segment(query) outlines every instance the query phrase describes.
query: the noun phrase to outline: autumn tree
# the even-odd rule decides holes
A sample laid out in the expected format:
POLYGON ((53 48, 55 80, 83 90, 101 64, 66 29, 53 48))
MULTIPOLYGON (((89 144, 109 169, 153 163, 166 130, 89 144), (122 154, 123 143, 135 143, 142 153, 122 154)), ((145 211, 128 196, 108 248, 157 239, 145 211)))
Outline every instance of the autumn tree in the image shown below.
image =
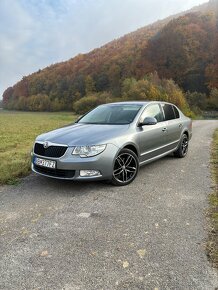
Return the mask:
POLYGON ((89 94, 94 92, 96 91, 95 84, 94 80, 93 80, 92 76, 88 75, 85 80, 85 91, 86 95, 90 95, 89 94))

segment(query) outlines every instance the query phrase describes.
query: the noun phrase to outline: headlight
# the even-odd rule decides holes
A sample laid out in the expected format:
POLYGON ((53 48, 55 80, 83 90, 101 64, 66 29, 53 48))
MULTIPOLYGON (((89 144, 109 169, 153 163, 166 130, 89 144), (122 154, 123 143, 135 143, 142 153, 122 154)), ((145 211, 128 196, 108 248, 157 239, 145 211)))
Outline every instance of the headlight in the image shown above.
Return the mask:
POLYGON ((78 155, 83 158, 86 157, 90 157, 95 156, 101 153, 105 150, 106 146, 107 145, 94 145, 90 146, 77 146, 73 149, 72 154, 73 155, 78 155))

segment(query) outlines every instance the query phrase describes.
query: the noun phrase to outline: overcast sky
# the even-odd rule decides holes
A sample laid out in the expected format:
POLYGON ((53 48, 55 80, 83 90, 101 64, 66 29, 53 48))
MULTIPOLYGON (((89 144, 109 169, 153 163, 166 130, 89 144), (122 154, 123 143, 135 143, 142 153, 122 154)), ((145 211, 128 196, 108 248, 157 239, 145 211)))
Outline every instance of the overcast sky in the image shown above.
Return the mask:
POLYGON ((129 32, 136 30, 136 29, 168 16, 188 9, 208 1, 205 0, 103 0, 0 0, 0 97, 7 87, 12 85, 23 77, 39 69, 54 63, 68 59, 78 54, 87 52, 129 32))

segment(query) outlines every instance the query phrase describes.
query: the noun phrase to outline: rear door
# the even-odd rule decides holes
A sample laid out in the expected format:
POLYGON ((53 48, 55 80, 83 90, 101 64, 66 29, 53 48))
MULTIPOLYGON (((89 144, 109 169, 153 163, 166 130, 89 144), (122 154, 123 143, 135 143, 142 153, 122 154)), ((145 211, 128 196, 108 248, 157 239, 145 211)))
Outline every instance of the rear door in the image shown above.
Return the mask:
POLYGON ((140 152, 140 162, 143 162, 153 158, 164 153, 166 149, 167 140, 166 137, 166 122, 164 121, 164 117, 160 104, 156 103, 157 104, 152 104, 147 106, 144 111, 140 117, 139 122, 141 122, 147 117, 153 117, 157 119, 158 123, 155 125, 147 125, 140 127, 137 128, 138 132, 140 152))
POLYGON ((179 144, 180 138, 182 132, 183 126, 181 121, 180 116, 178 109, 174 106, 170 104, 163 103, 162 106, 166 123, 167 130, 166 134, 167 142, 167 151, 169 151, 177 148, 178 144, 179 144))

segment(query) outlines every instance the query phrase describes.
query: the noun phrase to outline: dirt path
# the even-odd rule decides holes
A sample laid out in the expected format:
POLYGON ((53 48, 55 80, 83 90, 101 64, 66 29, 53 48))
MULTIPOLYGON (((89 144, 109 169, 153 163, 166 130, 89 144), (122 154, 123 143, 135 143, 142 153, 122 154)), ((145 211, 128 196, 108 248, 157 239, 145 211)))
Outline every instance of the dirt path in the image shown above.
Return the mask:
POLYGON ((0 289, 35 289, 93 290, 97 289, 112 290, 136 289, 183 290, 214 290, 218 285, 218 276, 208 263, 204 249, 204 243, 207 237, 205 213, 207 206, 207 196, 210 191, 209 151, 212 134, 214 130, 218 125, 218 121, 195 121, 193 128, 193 135, 188 156, 184 159, 179 160, 170 156, 142 168, 136 181, 127 187, 118 188, 102 183, 75 183, 58 181, 37 176, 33 174, 26 178, 17 186, 7 186, 0 188, 0 289))

